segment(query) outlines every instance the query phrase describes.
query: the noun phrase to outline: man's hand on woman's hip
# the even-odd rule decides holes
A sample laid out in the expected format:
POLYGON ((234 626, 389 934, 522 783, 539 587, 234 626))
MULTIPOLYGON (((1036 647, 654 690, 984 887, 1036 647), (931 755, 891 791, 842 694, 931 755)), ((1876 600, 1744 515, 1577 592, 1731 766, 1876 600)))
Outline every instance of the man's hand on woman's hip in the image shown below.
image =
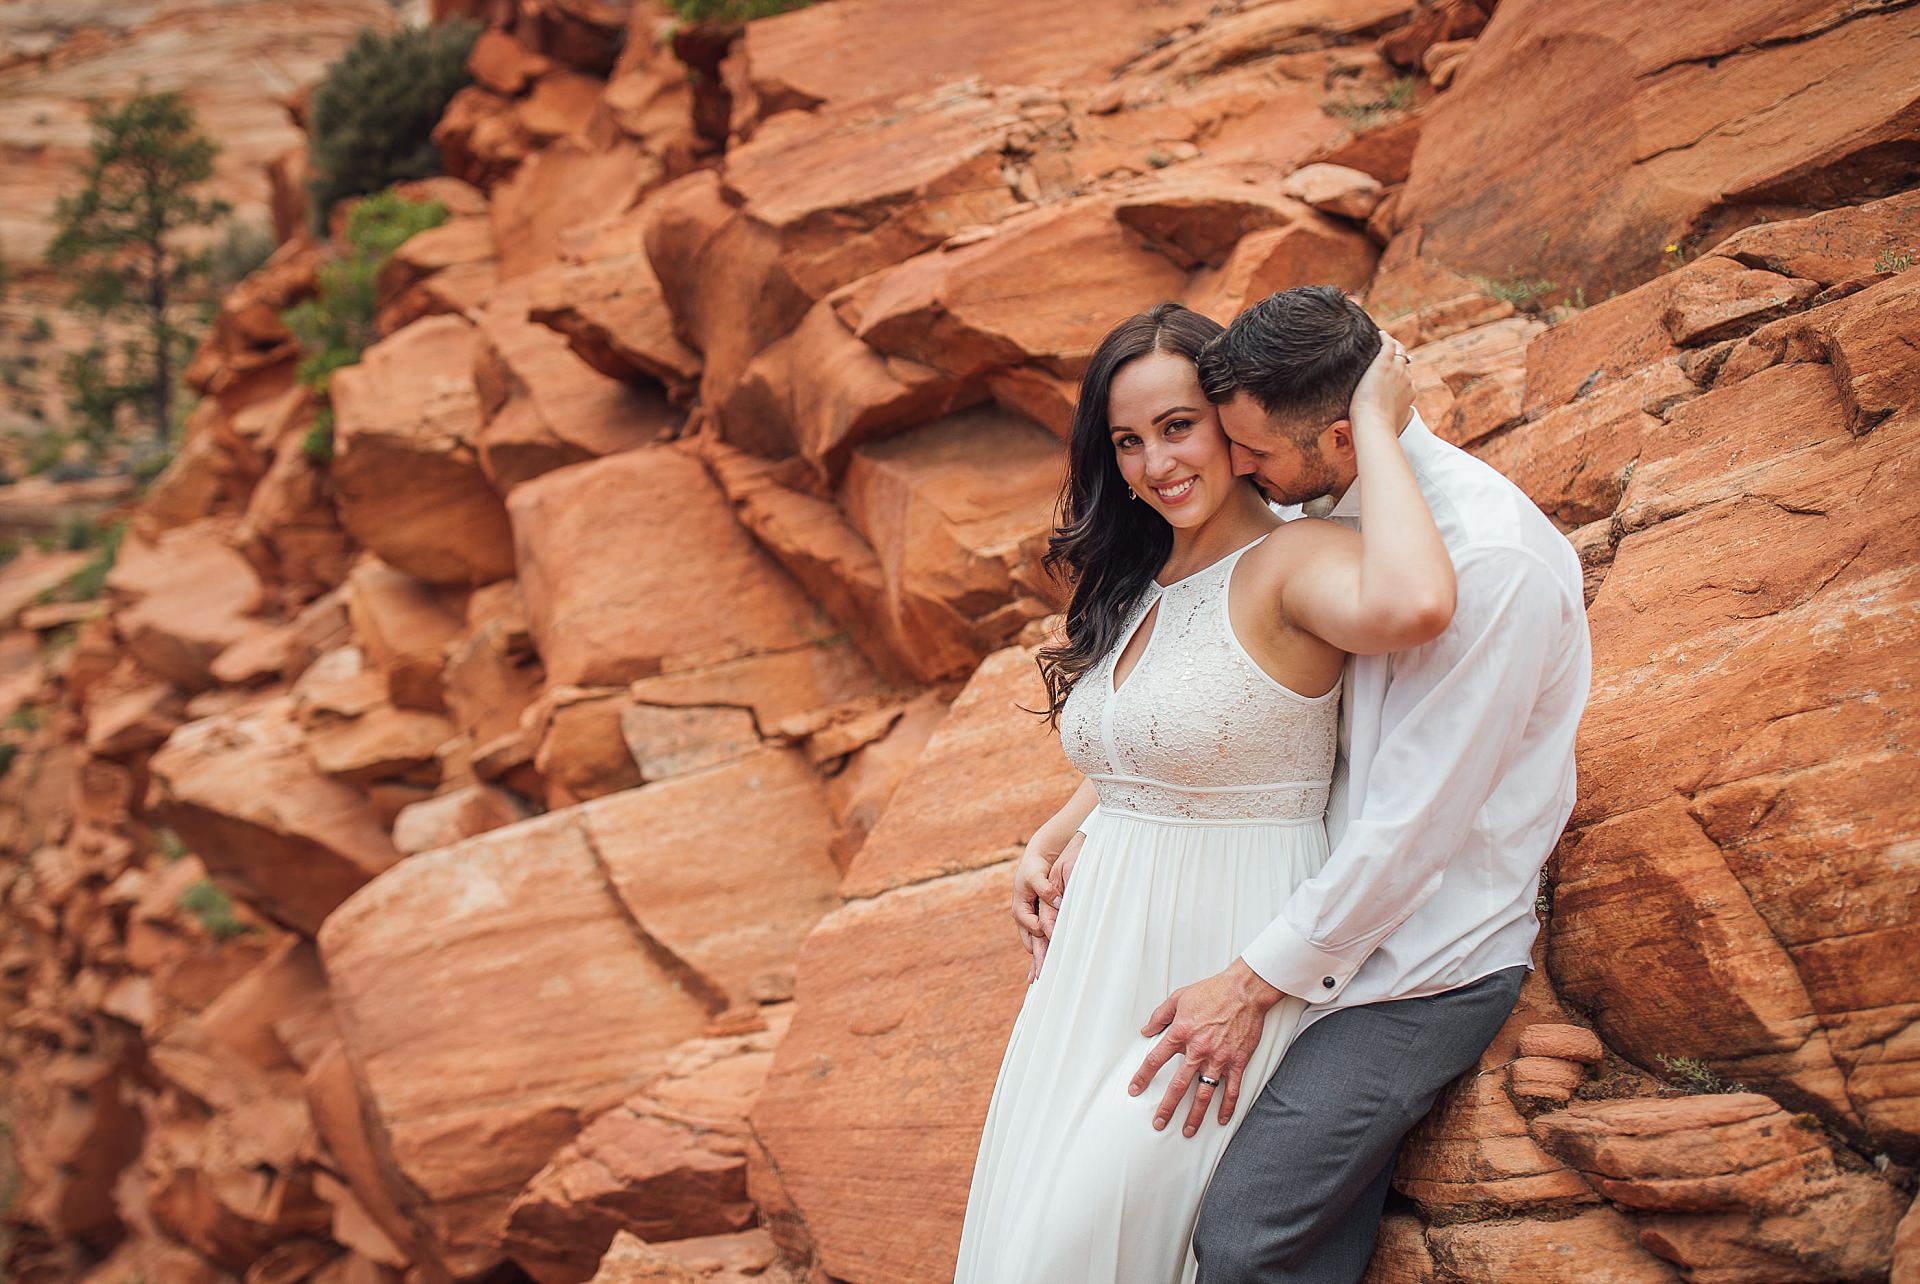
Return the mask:
POLYGON ((1219 1122, 1224 1125, 1230 1120, 1241 1091, 1241 1077, 1262 1040, 1266 1012, 1285 995, 1258 976, 1243 960, 1236 959, 1225 971, 1176 990, 1155 1009, 1141 1033, 1146 1036, 1164 1033, 1131 1080, 1128 1093, 1137 1096, 1146 1090, 1162 1066, 1179 1053, 1183 1057, 1153 1118, 1154 1129, 1163 1129, 1183 1103, 1189 1087, 1199 1081, 1183 1130, 1185 1136, 1196 1135, 1217 1092, 1219 1122))

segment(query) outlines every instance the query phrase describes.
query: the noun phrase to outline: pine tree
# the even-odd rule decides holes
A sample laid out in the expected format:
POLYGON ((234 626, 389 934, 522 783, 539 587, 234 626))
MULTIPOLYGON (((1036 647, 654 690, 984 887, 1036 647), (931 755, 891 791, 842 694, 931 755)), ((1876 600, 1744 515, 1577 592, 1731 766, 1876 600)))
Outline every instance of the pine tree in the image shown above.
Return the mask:
MULTIPOLYGON (((47 253, 48 262, 72 275, 74 304, 104 316, 139 317, 144 331, 116 376, 95 368, 78 389, 86 415, 111 418, 121 402, 144 403, 156 437, 164 443, 170 435, 175 370, 184 361, 190 337, 175 321, 181 300, 206 273, 207 255, 186 253, 176 245, 181 229, 213 224, 231 212, 225 201, 202 199, 197 190, 212 177, 216 145, 200 131, 192 107, 176 92, 139 94, 119 105, 97 103, 90 114, 92 141, 79 192, 59 198, 55 214, 57 231, 47 253)), ((105 362, 104 349, 95 348, 91 360, 105 362)))

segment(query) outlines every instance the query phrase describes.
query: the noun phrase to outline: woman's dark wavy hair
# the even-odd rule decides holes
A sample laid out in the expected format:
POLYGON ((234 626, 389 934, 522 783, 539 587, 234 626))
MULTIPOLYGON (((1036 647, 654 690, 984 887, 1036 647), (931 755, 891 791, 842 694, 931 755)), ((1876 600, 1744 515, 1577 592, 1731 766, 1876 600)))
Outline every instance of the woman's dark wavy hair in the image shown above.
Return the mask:
POLYGON ((1172 550, 1172 527, 1146 502, 1133 500, 1118 467, 1110 435, 1109 396, 1113 376, 1127 363, 1158 350, 1197 362, 1201 351, 1224 330, 1220 324, 1179 304, 1168 301, 1120 323, 1101 340, 1083 374, 1068 441, 1068 468, 1057 519, 1043 565, 1073 589, 1066 617, 1066 642, 1043 649, 1037 659, 1049 695, 1048 722, 1054 724, 1075 682, 1102 659, 1118 639, 1124 621, 1172 550))

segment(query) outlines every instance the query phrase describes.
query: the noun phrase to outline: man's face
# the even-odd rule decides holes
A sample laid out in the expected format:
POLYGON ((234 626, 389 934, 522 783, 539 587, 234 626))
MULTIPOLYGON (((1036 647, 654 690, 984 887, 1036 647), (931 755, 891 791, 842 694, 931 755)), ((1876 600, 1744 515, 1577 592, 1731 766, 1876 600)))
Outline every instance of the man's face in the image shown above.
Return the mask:
POLYGON ((1253 398, 1243 391, 1217 408, 1220 421, 1232 445, 1232 459, 1235 475, 1250 476, 1269 501, 1280 504, 1300 504, 1343 488, 1344 480, 1335 463, 1327 458, 1322 443, 1326 432, 1316 434, 1312 444, 1304 449, 1287 430, 1277 423, 1253 398))

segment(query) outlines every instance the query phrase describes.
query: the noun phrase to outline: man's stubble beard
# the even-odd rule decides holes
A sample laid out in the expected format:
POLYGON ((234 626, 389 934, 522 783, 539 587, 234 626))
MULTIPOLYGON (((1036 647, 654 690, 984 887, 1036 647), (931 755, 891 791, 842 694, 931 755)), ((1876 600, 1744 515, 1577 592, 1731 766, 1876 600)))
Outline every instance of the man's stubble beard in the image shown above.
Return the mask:
POLYGON ((1299 505, 1331 494, 1340 487, 1342 479, 1335 467, 1315 454, 1303 454, 1302 465, 1286 487, 1280 486, 1263 476, 1255 476, 1260 490, 1270 502, 1283 505, 1299 505))

